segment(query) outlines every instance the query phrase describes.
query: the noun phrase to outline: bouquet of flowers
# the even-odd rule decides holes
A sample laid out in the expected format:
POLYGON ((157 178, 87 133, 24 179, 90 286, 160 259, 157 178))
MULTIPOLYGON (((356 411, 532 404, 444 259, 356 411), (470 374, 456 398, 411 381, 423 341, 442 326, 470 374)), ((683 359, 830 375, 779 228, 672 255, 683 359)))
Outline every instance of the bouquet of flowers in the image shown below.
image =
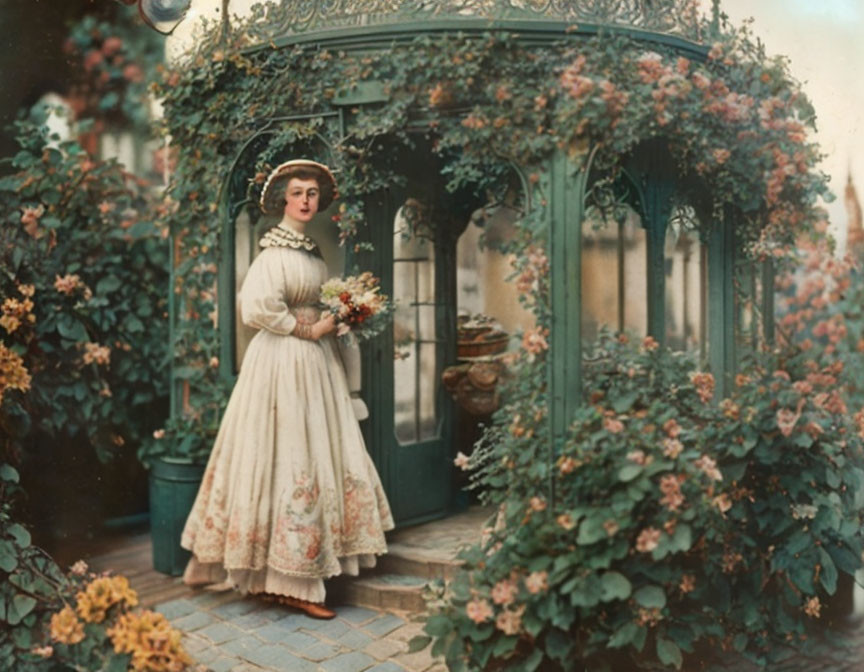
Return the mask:
POLYGON ((380 292, 379 280, 368 271, 359 275, 342 278, 332 278, 323 284, 321 290, 321 302, 335 317, 337 324, 337 335, 344 336, 350 332, 355 334, 358 340, 366 340, 380 333, 389 321, 393 307, 388 297, 380 292))

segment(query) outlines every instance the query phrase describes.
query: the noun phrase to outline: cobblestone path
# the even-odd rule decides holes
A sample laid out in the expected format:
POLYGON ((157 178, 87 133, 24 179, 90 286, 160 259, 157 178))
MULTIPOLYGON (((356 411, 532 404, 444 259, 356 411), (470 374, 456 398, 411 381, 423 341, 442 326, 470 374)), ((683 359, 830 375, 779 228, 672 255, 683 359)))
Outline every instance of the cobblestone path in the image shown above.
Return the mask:
POLYGON ((407 642, 422 630, 422 623, 410 620, 412 616, 404 612, 388 612, 353 606, 336 607, 337 618, 329 621, 312 619, 294 610, 270 604, 253 597, 242 598, 235 592, 216 593, 202 590, 198 595, 161 604, 155 607, 184 632, 184 645, 194 660, 215 672, 283 671, 288 672, 446 672, 445 666, 432 660, 428 649, 409 655, 407 642))

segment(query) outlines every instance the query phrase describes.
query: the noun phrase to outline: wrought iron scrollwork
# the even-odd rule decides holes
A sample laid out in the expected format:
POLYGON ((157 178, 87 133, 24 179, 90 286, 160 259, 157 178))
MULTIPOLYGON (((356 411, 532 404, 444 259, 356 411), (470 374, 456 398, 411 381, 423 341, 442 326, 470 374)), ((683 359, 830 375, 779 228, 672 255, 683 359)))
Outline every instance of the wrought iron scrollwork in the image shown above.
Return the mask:
POLYGON ((541 20, 551 20, 632 27, 655 32, 673 34, 697 41, 701 39, 697 0, 277 0, 271 0, 263 16, 246 29, 249 36, 257 40, 265 41, 288 35, 349 26, 392 24, 413 20, 452 16, 491 19, 511 18, 541 20))

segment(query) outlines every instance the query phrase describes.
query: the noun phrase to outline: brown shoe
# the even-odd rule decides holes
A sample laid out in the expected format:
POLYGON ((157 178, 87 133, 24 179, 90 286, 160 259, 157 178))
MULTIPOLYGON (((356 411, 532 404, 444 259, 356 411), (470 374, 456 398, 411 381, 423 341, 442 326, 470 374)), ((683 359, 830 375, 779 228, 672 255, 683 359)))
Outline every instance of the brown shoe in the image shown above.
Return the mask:
POLYGON ((326 607, 322 604, 312 602, 289 596, 281 596, 276 596, 276 601, 282 605, 291 607, 302 611, 312 618, 327 620, 332 619, 336 617, 336 613, 326 607))

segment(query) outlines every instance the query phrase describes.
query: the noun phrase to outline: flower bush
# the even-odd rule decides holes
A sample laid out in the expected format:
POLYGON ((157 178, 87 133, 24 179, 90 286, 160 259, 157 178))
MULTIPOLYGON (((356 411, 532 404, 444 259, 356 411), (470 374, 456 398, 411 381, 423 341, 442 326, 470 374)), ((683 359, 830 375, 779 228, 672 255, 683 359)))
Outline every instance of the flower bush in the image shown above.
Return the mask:
POLYGON ((551 473, 531 457, 530 438, 545 422, 513 411, 525 400, 514 399, 498 416, 495 439, 472 458, 489 501, 502 507, 496 525, 486 531, 486 540, 464 553, 465 570, 437 593, 426 629, 451 670, 618 669, 693 668, 710 663, 724 649, 763 665, 789 655, 790 649, 806 647, 827 597, 835 592, 839 573, 853 574, 861 565, 861 492, 864 476, 861 441, 850 422, 837 379, 837 361, 786 349, 754 356, 729 398, 714 404, 711 374, 696 373, 688 356, 660 350, 650 336, 636 348, 623 337, 605 336, 586 362, 588 399, 578 411, 551 473))
POLYGON ((151 121, 147 88, 157 65, 161 62, 162 44, 157 34, 144 28, 134 9, 117 7, 112 22, 100 21, 90 14, 72 27, 63 47, 68 59, 76 64, 74 80, 71 84, 68 96, 77 118, 97 120, 100 130, 132 126, 146 132, 151 121))
POLYGON ((0 179, 0 192, 5 204, 0 225, 0 346, 0 420, 4 429, 4 454, 16 458, 41 435, 71 438, 84 434, 103 460, 154 431, 154 417, 165 413, 167 390, 167 328, 168 242, 153 218, 153 200, 146 186, 113 161, 96 161, 74 141, 58 143, 45 136, 38 109, 34 119, 17 123, 20 150, 11 163, 14 173, 0 179))
POLYGON ((145 672, 181 672, 193 663, 180 644, 181 633, 173 629, 163 616, 147 610, 133 611, 139 599, 125 576, 95 575, 80 561, 65 572, 43 551, 34 545, 27 529, 14 520, 13 503, 22 495, 17 471, 6 463, 0 467, 0 668, 22 672, 54 669, 97 670, 133 670, 145 672))

